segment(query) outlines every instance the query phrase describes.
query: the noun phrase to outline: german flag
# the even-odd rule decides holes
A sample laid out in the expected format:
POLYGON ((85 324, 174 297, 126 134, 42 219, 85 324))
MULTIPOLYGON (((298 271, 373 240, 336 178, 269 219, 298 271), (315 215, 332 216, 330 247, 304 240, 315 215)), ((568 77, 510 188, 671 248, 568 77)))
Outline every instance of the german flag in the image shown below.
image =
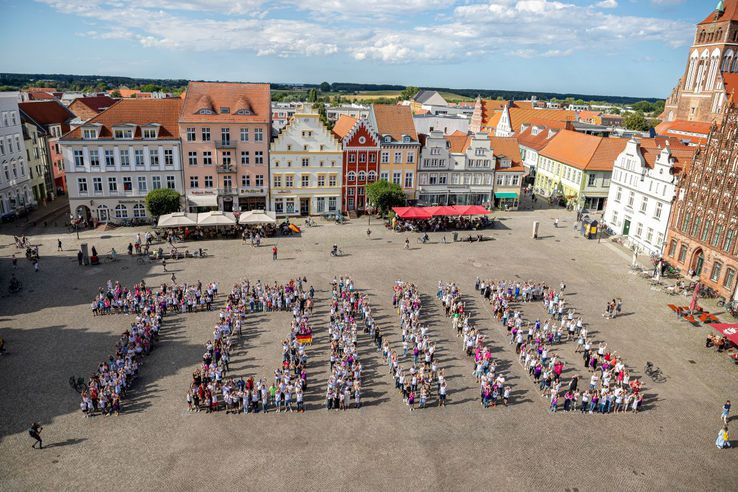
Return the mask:
POLYGON ((299 343, 304 344, 312 344, 313 338, 314 337, 310 334, 306 335, 297 335, 296 338, 299 343))

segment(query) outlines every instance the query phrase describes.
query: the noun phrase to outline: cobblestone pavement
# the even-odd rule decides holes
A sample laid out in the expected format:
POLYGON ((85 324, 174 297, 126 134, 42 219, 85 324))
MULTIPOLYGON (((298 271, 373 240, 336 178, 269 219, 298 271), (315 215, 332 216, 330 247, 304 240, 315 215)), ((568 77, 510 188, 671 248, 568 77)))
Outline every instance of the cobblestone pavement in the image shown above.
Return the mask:
MULTIPOLYGON (((708 328, 695 328, 677 320, 665 306, 675 299, 651 290, 645 281, 628 273, 629 255, 608 242, 587 241, 573 233, 572 218, 559 211, 539 210, 505 214, 500 228, 488 232, 493 242, 442 244, 442 234, 433 234, 431 244, 419 245, 411 234, 411 250, 403 250, 404 235, 392 233, 373 220, 371 240, 366 237, 367 220, 308 228, 301 237, 270 239, 258 250, 234 240, 201 243, 211 256, 169 263, 179 281, 218 280, 224 291, 240 278, 284 281, 301 274, 318 290, 315 319, 316 341, 309 351, 311 387, 306 396, 306 414, 228 415, 188 414, 184 393, 217 314, 205 313, 166 319, 161 342, 147 360, 121 416, 84 419, 78 409, 78 395, 66 384, 70 374, 87 375, 106 357, 128 321, 124 315, 93 318, 87 305, 106 279, 118 279, 128 286, 144 277, 150 285, 169 278, 158 264, 138 265, 132 257, 90 268, 78 267, 75 256, 79 241, 69 234, 34 236, 32 242, 41 244, 41 273, 34 273, 31 264, 22 258, 16 271, 25 286, 21 296, 6 296, 13 236, 0 236, 0 330, 10 353, 0 357, 0 490, 76 490, 98 486, 102 479, 119 489, 200 489, 222 484, 249 490, 274 488, 390 490, 413 485, 420 489, 544 489, 551 490, 738 489, 736 449, 720 451, 714 447, 724 399, 738 400, 738 368, 723 355, 703 347, 708 328), (544 280, 554 285, 565 279, 570 302, 582 313, 596 335, 624 357, 637 374, 648 359, 664 370, 668 381, 657 385, 646 381, 647 405, 641 414, 612 415, 550 414, 537 389, 520 368, 503 328, 495 322, 472 288, 476 277, 544 280), (330 278, 347 273, 370 295, 379 322, 395 346, 400 345, 396 314, 391 310, 391 285, 396 278, 416 282, 426 297, 423 314, 440 349, 439 358, 449 377, 449 406, 410 412, 396 391, 379 354, 362 338, 362 357, 367 368, 365 408, 338 413, 322 409, 323 390, 328 371, 325 321, 330 278), (463 288, 477 323, 486 331, 514 389, 510 407, 481 408, 472 368, 434 296, 437 281, 455 281, 463 288), (34 419, 44 424, 45 451, 33 450, 26 429, 34 419), (611 321, 600 316, 607 298, 622 297, 625 315, 611 321), (541 220, 540 240, 529 239, 532 220, 541 220), (334 259, 327 254, 333 242, 339 244, 347 255, 334 259), (271 244, 279 244, 279 261, 271 261, 271 244), (65 251, 55 253, 57 236, 63 239, 65 251), (557 230, 552 224, 556 214, 563 218, 557 230)), ((232 361, 235 374, 268 375, 281 358, 279 340, 287 331, 288 315, 279 313, 252 317, 232 361)), ((135 234, 130 228, 104 233, 84 232, 81 238, 102 252, 122 251, 135 234)), ((569 364, 567 375, 585 373, 571 345, 558 349, 569 364)), ((540 304, 524 307, 528 319, 544 315, 540 304)), ((734 437, 738 432, 735 419, 731 424, 734 437)))

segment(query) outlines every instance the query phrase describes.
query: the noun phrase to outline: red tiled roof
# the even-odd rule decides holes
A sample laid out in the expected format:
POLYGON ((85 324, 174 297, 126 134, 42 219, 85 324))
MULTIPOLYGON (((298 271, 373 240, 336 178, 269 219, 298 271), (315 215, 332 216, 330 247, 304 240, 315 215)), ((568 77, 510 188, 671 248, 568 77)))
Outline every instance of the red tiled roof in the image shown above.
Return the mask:
POLYGON ((468 147, 472 137, 456 129, 452 134, 444 136, 444 137, 449 144, 449 148, 451 153, 464 153, 468 147))
POLYGON ((722 75, 726 92, 728 96, 733 103, 738 103, 738 73, 733 73, 723 72, 722 75))
MULTIPOLYGON (((101 125, 99 138, 111 138, 113 134, 112 128, 119 125, 134 124, 138 126, 134 135, 134 139, 141 139, 141 126, 152 124, 160 125, 158 139, 171 139, 179 137, 178 122, 182 101, 178 98, 169 98, 165 99, 121 99, 109 108, 85 123, 83 127, 96 124, 101 125)), ((80 140, 82 136, 82 126, 78 127, 63 136, 62 140, 80 140)))
POLYGON ((347 115, 342 114, 338 119, 335 124, 332 131, 338 138, 342 140, 351 130, 355 126, 357 119, 347 115))
POLYGON ((229 122, 261 122, 266 123, 271 121, 271 97, 269 84, 222 83, 210 82, 189 82, 181 113, 180 122, 201 122, 206 121, 229 122), (209 100, 214 114, 197 114, 198 110, 202 109, 201 105, 203 100, 209 100), (245 105, 249 105, 253 114, 245 115, 235 113, 245 105), (228 112, 221 112, 221 108, 228 108, 228 112))
POLYGON ((560 130, 548 143, 545 148, 541 150, 540 155, 571 166, 581 170, 604 171, 611 171, 615 160, 625 147, 627 141, 623 139, 597 137, 569 130, 560 130))
MULTIPOLYGON (((19 108, 31 118, 39 124, 45 126, 53 124, 59 124, 63 125, 76 117, 73 113, 57 100, 47 100, 45 101, 22 102, 18 104, 19 108)), ((68 128, 63 130, 67 132, 68 128)))
POLYGON ((539 151, 546 146, 548 142, 559 129, 550 127, 539 123, 533 123, 523 131, 516 132, 517 139, 519 144, 534 150, 539 151), (534 135, 534 127, 538 128, 538 133, 534 135), (555 130, 552 135, 551 130, 555 130))
POLYGON ((658 156, 667 144, 669 145, 672 158, 674 159, 674 168, 677 173, 690 166, 698 147, 685 145, 676 138, 672 137, 657 137, 649 139, 643 139, 639 141, 641 152, 649 168, 653 169, 658 156))
POLYGON ((30 87, 26 89, 25 88, 25 92, 31 93, 42 92, 48 93, 52 93, 57 91, 57 89, 53 87, 30 87))
POLYGON ((664 121, 655 127, 655 132, 661 135, 674 137, 683 140, 687 140, 693 143, 698 144, 705 143, 711 128, 711 124, 706 122, 678 120, 672 121, 664 121))
POLYGON ((709 24, 715 22, 722 22, 732 20, 738 20, 738 0, 724 0, 724 7, 725 9, 723 13, 719 18, 715 19, 715 12, 714 10, 702 21, 697 25, 709 24))
POLYGON ((91 110, 99 113, 100 112, 112 106, 116 101, 116 100, 108 96, 105 95, 101 96, 94 96, 82 97, 74 99, 71 104, 81 104, 85 106, 91 110))
POLYGON ((418 141, 412 114, 410 106, 385 105, 383 104, 374 104, 372 108, 374 119, 377 125, 377 130, 380 135, 390 135, 396 141, 401 141, 403 135, 409 136, 414 142, 418 141))
POLYGON ((500 163, 498 159, 496 170, 503 172, 524 172, 525 170, 522 164, 518 139, 514 137, 490 137, 491 146, 493 153, 496 157, 506 157, 512 162, 512 166, 508 168, 500 167, 500 163))
POLYGON ((57 99, 53 94, 45 92, 30 92, 32 93, 28 93, 28 99, 32 101, 50 100, 54 100, 57 99))

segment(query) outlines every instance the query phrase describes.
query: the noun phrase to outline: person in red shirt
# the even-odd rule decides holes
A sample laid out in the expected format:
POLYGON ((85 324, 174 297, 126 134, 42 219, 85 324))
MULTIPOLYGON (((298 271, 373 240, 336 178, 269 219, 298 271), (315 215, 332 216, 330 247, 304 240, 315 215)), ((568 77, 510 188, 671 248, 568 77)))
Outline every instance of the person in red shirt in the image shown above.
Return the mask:
POLYGON ((273 261, 275 261, 277 260, 278 250, 277 246, 275 245, 272 247, 273 261))

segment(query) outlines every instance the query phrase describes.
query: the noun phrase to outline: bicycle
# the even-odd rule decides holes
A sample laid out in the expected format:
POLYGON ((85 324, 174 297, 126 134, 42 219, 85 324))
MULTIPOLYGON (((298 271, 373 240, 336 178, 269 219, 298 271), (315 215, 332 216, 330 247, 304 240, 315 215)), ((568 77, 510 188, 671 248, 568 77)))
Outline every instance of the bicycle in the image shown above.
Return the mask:
POLYGON ((69 379, 69 384, 76 392, 81 394, 82 392, 87 390, 87 386, 84 381, 84 377, 79 377, 71 376, 69 379))
POLYGON ((146 264, 147 263, 151 263, 152 261, 149 255, 140 255, 138 256, 137 257, 137 264, 142 265, 146 264))
POLYGON ((644 373, 650 377, 654 382, 659 383, 665 382, 666 378, 660 368, 656 367, 648 360, 644 368, 644 373))

